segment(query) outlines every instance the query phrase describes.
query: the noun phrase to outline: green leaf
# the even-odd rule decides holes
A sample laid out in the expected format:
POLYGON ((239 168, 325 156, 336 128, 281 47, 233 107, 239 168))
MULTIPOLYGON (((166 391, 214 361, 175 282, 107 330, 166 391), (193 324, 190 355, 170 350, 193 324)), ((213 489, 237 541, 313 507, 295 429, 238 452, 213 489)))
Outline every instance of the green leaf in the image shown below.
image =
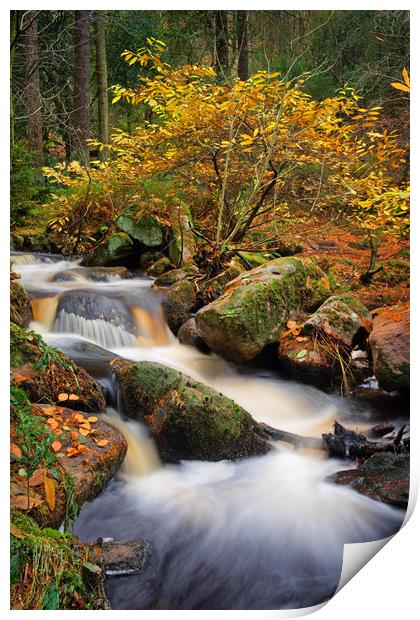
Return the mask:
POLYGON ((304 349, 300 351, 296 354, 297 359, 301 359, 305 357, 308 352, 306 349, 304 349))
POLYGON ((99 574, 102 573, 102 569, 97 565, 90 562, 85 562, 81 565, 85 568, 91 572, 99 574))
POLYGON ((52 610, 55 609, 59 609, 59 602, 60 604, 58 588, 55 583, 48 587, 44 594, 42 605, 42 609, 52 610))
POLYGON ((298 354, 298 352, 296 351, 291 351, 288 355, 289 358, 292 359, 296 358, 296 357, 298 354))

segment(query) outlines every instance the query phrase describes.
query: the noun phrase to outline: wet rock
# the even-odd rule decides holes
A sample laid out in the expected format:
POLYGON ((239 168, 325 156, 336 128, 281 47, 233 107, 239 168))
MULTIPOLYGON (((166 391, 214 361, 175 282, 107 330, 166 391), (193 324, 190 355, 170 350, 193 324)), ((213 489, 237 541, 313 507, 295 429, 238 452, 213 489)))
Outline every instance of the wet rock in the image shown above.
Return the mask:
POLYGON ((409 304, 394 306, 378 315, 374 318, 372 331, 369 337, 369 341, 373 362, 373 370, 381 388, 389 392, 396 390, 408 390, 410 382, 410 308, 409 304))
POLYGON ((21 327, 27 327, 33 318, 31 305, 29 297, 23 287, 22 284, 15 279, 10 281, 10 321, 21 327))
POLYGON ((191 264, 177 269, 173 269, 157 277, 154 282, 154 287, 166 287, 170 286, 176 282, 184 280, 194 280, 198 276, 199 272, 198 268, 195 265, 191 264))
POLYGON ((169 258, 163 256, 154 262, 147 270, 147 275, 151 277, 157 277, 163 275, 169 271, 174 269, 174 266, 171 262, 169 258))
POLYGON ((157 247, 162 245, 164 241, 164 236, 165 228, 156 218, 150 215, 146 215, 139 213, 137 207, 129 207, 116 221, 117 227, 132 238, 140 242, 147 247, 157 247))
POLYGON ((113 278, 127 279, 131 276, 127 268, 122 266, 116 266, 114 267, 92 267, 87 270, 88 271, 84 270, 88 279, 93 281, 100 282, 106 282, 113 278))
MULTIPOLYGON (((87 435, 84 439, 85 450, 70 457, 67 454, 67 448, 72 448, 74 443, 68 432, 60 436, 61 450, 63 455, 59 461, 59 466, 71 480, 71 486, 66 490, 65 485, 59 483, 56 488, 54 511, 50 510, 46 503, 29 511, 31 515, 41 527, 58 527, 66 518, 68 508, 69 494, 70 490, 74 509, 81 506, 85 502, 91 500, 100 493, 119 468, 123 461, 127 450, 127 443, 121 432, 106 422, 99 418, 92 426, 98 432, 94 435, 87 435), (99 447, 95 442, 93 438, 107 441, 106 445, 99 447)), ((73 420, 75 411, 62 407, 54 407, 54 413, 45 418, 45 422, 55 416, 62 418, 60 424, 65 425, 73 420)), ((43 486, 36 489, 43 498, 45 492, 43 486)), ((40 416, 45 408, 39 406, 36 411, 40 416)), ((47 411, 51 412, 51 407, 46 407, 47 411)))
POLYGON ((134 321, 130 310, 124 301, 116 297, 111 297, 88 290, 73 290, 63 293, 60 297, 57 309, 57 316, 62 312, 82 317, 88 320, 95 320, 99 319, 107 322, 117 327, 121 327, 130 333, 135 333, 135 328, 134 321))
POLYGON ((327 478, 331 481, 340 484, 349 485, 357 491, 373 499, 397 506, 403 508, 407 507, 409 496, 409 484, 410 462, 409 455, 405 454, 401 454, 397 455, 389 453, 383 453, 372 456, 362 465, 356 469, 340 471, 327 478))
POLYGON ((208 353, 210 350, 208 346, 204 341, 198 334, 194 317, 192 317, 181 326, 178 332, 178 339, 181 344, 192 346, 204 353, 208 353))
POLYGON ((138 253, 129 235, 123 232, 113 235, 104 241, 95 249, 93 253, 85 257, 82 263, 87 266, 111 266, 116 265, 138 253))
POLYGON ((154 250, 147 250, 141 252, 139 263, 139 268, 142 270, 148 270, 151 265, 163 258, 165 258, 162 252, 154 250))
POLYGON ((119 388, 121 406, 123 411, 128 417, 135 418, 145 422, 155 439, 159 452, 164 460, 174 462, 184 459, 212 460, 237 459, 267 453, 270 449, 269 443, 261 437, 258 425, 246 411, 225 396, 177 371, 155 363, 147 362, 136 363, 125 360, 116 360, 112 365, 119 388))
POLYGON ((119 576, 137 574, 142 572, 150 559, 151 549, 150 543, 143 540, 137 540, 124 542, 120 541, 100 539, 92 543, 94 556, 97 563, 103 566, 106 575, 111 576, 119 576))
POLYGON ((40 336, 34 332, 22 329, 12 323, 10 329, 12 380, 25 390, 32 402, 49 403, 58 403, 59 394, 71 394, 78 398, 66 401, 70 408, 91 412, 105 411, 105 399, 99 384, 89 376, 87 372, 72 362, 68 357, 57 350, 47 346, 40 336))
POLYGON ((162 305, 166 318, 168 324, 172 332, 177 335, 180 327, 184 323, 191 317, 191 312, 196 304, 197 296, 197 292, 195 284, 188 280, 183 280, 173 284, 168 288, 166 297, 162 300, 162 305))
POLYGON ((276 259, 241 275, 229 283, 228 287, 219 298, 197 312, 196 323, 198 332, 211 349, 228 359, 239 362, 251 361, 266 345, 276 342, 284 331, 289 317, 300 311, 311 311, 320 305, 331 293, 327 277, 311 260, 292 257, 276 259))

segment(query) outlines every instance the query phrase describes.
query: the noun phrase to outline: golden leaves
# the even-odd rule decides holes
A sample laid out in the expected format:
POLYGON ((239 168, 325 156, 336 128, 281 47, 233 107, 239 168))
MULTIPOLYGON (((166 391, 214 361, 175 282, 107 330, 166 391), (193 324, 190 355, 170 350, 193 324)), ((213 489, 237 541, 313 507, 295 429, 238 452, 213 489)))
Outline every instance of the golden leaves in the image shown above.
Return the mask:
POLYGON ((45 496, 47 504, 51 511, 54 511, 55 505, 56 483, 52 478, 46 476, 44 479, 44 486, 45 496))

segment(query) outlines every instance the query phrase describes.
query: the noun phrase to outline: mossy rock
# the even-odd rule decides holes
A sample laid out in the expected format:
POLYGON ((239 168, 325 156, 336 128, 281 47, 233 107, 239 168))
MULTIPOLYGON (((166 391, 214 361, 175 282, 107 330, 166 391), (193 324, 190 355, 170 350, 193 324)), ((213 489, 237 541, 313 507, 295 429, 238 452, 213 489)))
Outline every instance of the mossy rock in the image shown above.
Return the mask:
POLYGON ((86 257, 83 262, 87 266, 113 266, 118 264, 121 260, 126 259, 136 253, 136 251, 132 241, 127 233, 122 232, 113 235, 104 241, 96 248, 92 254, 86 257))
POLYGON ((162 245, 164 241, 165 228, 156 218, 151 215, 138 214, 136 208, 130 207, 115 221, 118 228, 147 247, 157 247, 162 245))
POLYGON ((86 371, 75 364, 64 354, 46 345, 41 336, 32 331, 24 330, 11 322, 10 329, 10 360, 12 371, 12 380, 18 383, 21 388, 25 390, 32 402, 49 403, 57 403, 59 394, 73 394, 79 398, 65 401, 69 407, 90 412, 105 411, 105 399, 98 383, 88 375, 86 371))
POLYGON ((410 304, 395 305, 374 317, 372 332, 369 337, 369 341, 373 362, 373 370, 380 387, 389 392, 396 390, 401 391, 407 391, 410 386, 410 304))
POLYGON ((198 268, 194 264, 190 264, 177 269, 173 269, 164 273, 156 278, 154 282, 154 287, 168 287, 172 285, 177 282, 185 280, 194 280, 198 276, 199 272, 198 268))
POLYGON ((160 251, 152 250, 146 250, 141 253, 139 261, 139 268, 143 270, 147 269, 152 265, 162 259, 162 260, 166 258, 160 251))
POLYGON ((216 461, 226 459, 239 459, 266 453, 270 450, 270 445, 260 436, 258 425, 248 413, 233 401, 214 390, 198 382, 179 372, 156 363, 146 362, 132 362, 125 360, 116 360, 112 365, 118 385, 121 405, 124 415, 145 422, 153 435, 162 458, 167 461, 174 462, 184 459, 194 459, 216 461))
POLYGON ((174 265, 171 262, 169 258, 163 256, 154 262, 148 267, 147 271, 147 275, 151 277, 158 277, 174 269, 174 265))
POLYGON ((372 499, 384 502, 402 508, 406 508, 408 503, 409 495, 410 460, 409 454, 402 454, 398 455, 389 453, 380 453, 372 456, 362 465, 356 469, 340 471, 330 476, 328 480, 332 481, 338 484, 349 485, 361 494, 366 495, 372 499))
POLYGON ((213 278, 205 281, 200 287, 204 299, 208 304, 218 298, 223 292, 229 283, 243 273, 245 269, 239 261, 232 261, 232 263, 222 272, 213 278))
POLYGON ((177 335, 178 331, 182 324, 186 322, 191 317, 191 313, 197 301, 197 292, 195 284, 188 280, 182 280, 175 283, 168 288, 166 296, 162 302, 162 306, 166 317, 167 322, 172 332, 177 335))
POLYGON ((269 255, 265 255, 260 252, 252 252, 238 251, 238 254, 241 259, 242 263, 246 269, 252 269, 259 266, 263 265, 267 262, 273 258, 269 255))
POLYGON ((31 305, 29 297, 21 283, 15 280, 11 280, 10 285, 10 321, 21 327, 27 327, 32 319, 33 318, 31 305))
POLYGON ((198 333, 212 350, 228 359, 239 362, 248 362, 259 354, 266 345, 276 342, 284 331, 287 322, 291 316, 301 311, 310 311, 316 308, 332 294, 327 276, 311 260, 293 257, 274 260, 241 275, 229 283, 223 294, 216 300, 196 313, 196 322, 198 333))
POLYGON ((172 215, 171 218, 173 223, 170 229, 169 248, 169 257, 173 264, 178 267, 192 262, 197 249, 194 235, 192 232, 189 217, 183 212, 178 215, 172 215))

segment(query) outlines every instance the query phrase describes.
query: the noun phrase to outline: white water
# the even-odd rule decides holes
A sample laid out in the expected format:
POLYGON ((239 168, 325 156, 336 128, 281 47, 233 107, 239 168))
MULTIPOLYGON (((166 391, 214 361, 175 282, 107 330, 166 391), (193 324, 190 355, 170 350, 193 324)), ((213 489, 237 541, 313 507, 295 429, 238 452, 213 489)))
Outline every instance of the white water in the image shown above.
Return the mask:
MULTIPOLYGON (((110 409, 111 420, 127 435, 129 450, 119 481, 114 481, 103 494, 84 507, 76 525, 76 532, 84 539, 110 536, 124 540, 147 538, 153 543, 154 551, 149 570, 138 576, 113 578, 107 583, 113 608, 236 609, 292 608, 316 604, 332 594, 339 580, 344 543, 374 540, 395 533, 403 519, 400 511, 373 501, 349 489, 325 481, 325 477, 337 470, 350 468, 348 462, 326 460, 277 444, 277 450, 265 456, 238 462, 184 462, 179 465, 161 466, 151 439, 137 422, 124 422, 110 409)), ((59 319, 53 325, 64 333, 51 333, 44 322, 45 338, 63 349, 72 336, 107 345, 111 352, 133 360, 150 360, 173 367, 233 398, 259 420, 288 431, 317 436, 330 429, 334 419, 352 419, 353 426, 360 428, 366 424, 366 412, 353 413, 345 400, 327 395, 314 388, 282 380, 272 374, 260 371, 244 372, 214 355, 206 355, 180 344, 172 337, 165 343, 166 327, 151 328, 150 317, 161 323, 160 307, 148 300, 149 342, 154 334, 159 346, 143 346, 119 341, 121 328, 102 321, 100 331, 94 331, 93 321, 59 319), (83 321, 90 325, 82 334, 83 321)), ((23 261, 15 266, 34 298, 40 293, 58 295, 73 288, 80 291, 80 282, 49 282, 53 273, 73 268, 75 262, 61 261, 55 264, 28 264, 23 261)), ((138 295, 139 289, 146 291, 151 281, 135 278, 105 283, 85 282, 86 288, 106 294, 116 290, 138 295)))

